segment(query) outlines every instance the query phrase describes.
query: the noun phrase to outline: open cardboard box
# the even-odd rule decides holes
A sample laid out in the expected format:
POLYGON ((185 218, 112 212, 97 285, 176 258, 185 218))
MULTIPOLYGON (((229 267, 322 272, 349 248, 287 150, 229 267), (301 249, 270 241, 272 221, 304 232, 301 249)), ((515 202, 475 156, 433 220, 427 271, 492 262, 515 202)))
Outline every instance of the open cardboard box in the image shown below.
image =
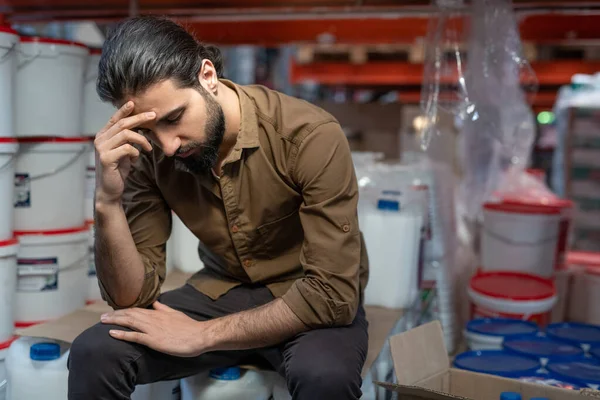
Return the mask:
MULTIPOLYGON (((99 322, 101 314, 112 310, 105 302, 97 302, 86 307, 75 311, 63 317, 24 329, 18 329, 15 333, 22 336, 42 337, 72 343, 76 337, 86 329, 99 322)), ((369 348, 362 374, 364 378, 379 354, 396 323, 402 316, 402 310, 381 308, 382 307, 365 307, 369 328, 369 348)), ((163 292, 175 289, 183 286, 191 274, 175 270, 168 275, 162 287, 163 292)))
POLYGON ((470 372, 450 367, 450 362, 444 342, 442 329, 439 321, 434 321, 401 334, 393 336, 390 340, 391 351, 398 384, 381 383, 377 384, 399 394, 399 400, 445 400, 454 399, 477 400, 499 400, 502 392, 510 391, 521 393, 523 400, 528 400, 535 397, 543 397, 552 400, 581 400, 595 398, 600 398, 600 392, 584 390, 580 392, 502 378, 495 376, 470 372))

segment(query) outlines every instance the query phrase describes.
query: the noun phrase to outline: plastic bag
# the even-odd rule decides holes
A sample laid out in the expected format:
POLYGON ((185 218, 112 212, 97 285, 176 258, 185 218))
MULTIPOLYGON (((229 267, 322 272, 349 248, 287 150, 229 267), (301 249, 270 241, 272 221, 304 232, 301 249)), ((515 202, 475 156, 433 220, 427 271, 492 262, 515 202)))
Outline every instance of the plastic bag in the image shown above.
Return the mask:
POLYGON ((421 97, 421 106, 425 119, 421 134, 421 145, 423 149, 427 149, 434 134, 440 134, 437 125, 440 113, 445 112, 455 115, 461 119, 476 118, 474 105, 470 98, 465 82, 464 75, 466 65, 461 46, 463 40, 464 8, 463 0, 434 0, 438 10, 438 14, 430 19, 425 46, 424 70, 421 97))

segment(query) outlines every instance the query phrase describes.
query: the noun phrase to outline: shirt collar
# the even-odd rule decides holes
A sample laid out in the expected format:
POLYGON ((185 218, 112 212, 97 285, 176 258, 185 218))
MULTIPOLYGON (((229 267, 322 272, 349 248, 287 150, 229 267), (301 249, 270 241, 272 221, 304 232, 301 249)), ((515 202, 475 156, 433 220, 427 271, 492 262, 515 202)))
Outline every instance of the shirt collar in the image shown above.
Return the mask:
POLYGON ((258 127, 258 123, 255 105, 253 101, 243 89, 238 85, 226 79, 221 79, 220 82, 235 91, 240 101, 240 112, 241 110, 240 125, 236 145, 234 146, 234 150, 238 150, 249 148, 255 148, 260 146, 258 127))

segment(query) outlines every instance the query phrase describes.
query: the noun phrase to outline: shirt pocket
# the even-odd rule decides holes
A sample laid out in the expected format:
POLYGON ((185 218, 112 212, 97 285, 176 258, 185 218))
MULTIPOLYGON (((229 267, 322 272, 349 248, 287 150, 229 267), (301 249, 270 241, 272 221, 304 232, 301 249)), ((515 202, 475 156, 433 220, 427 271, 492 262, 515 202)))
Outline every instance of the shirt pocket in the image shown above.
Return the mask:
POLYGON ((304 236, 298 209, 290 213, 265 224, 261 225, 256 228, 256 233, 253 247, 255 256, 262 259, 272 259, 286 252, 302 243, 304 236))

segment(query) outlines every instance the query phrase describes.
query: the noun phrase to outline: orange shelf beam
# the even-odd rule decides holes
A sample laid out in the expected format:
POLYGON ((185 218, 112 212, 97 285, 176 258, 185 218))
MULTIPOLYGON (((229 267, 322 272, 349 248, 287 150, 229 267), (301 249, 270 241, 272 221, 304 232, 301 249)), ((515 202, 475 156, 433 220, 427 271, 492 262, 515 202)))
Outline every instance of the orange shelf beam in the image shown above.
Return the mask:
MULTIPOLYGON (((307 81, 313 81, 325 85, 373 86, 384 85, 400 86, 407 85, 421 85, 423 75, 423 65, 399 62, 375 62, 363 64, 333 63, 318 63, 302 65, 292 62, 290 73, 291 82, 295 84, 307 81)), ((569 83, 573 75, 577 73, 591 74, 600 71, 600 62, 578 61, 554 61, 550 62, 533 62, 532 66, 537 76, 540 86, 551 85, 555 86, 569 83)), ((445 84, 456 84, 456 77, 450 77, 441 82, 445 84)))

